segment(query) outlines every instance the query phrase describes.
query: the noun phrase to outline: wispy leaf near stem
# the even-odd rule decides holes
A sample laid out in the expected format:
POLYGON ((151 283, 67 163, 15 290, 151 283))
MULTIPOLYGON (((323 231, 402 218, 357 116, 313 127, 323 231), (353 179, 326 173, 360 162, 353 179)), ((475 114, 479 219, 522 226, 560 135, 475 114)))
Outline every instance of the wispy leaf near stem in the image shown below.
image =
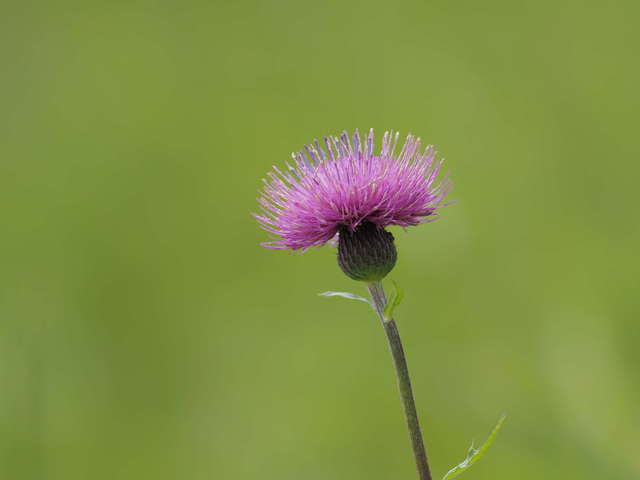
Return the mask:
POLYGON ((356 300, 361 301, 370 305, 372 304, 369 299, 363 297, 349 292, 345 292, 327 291, 317 295, 328 297, 337 296, 345 298, 352 300, 356 300))

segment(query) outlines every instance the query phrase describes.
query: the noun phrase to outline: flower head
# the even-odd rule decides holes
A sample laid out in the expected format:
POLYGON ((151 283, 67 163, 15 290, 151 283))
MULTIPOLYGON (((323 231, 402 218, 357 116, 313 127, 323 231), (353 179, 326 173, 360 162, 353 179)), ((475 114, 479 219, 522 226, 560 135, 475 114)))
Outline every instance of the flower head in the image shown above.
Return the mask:
POLYGON ((302 250, 327 243, 339 234, 355 233, 360 226, 372 224, 382 229, 390 225, 409 227, 434 220, 450 185, 447 180, 436 182, 442 162, 436 160, 436 153, 430 145, 422 151, 420 139, 409 135, 399 153, 395 153, 399 133, 384 132, 380 154, 374 155, 374 137, 372 129, 363 145, 357 130, 352 138, 344 131, 340 137, 324 138, 326 153, 316 140, 313 145, 306 145, 304 151, 293 154, 293 163, 281 170, 274 166, 258 200, 264 212, 255 216, 263 229, 274 235, 273 241, 262 243, 266 248, 302 250))

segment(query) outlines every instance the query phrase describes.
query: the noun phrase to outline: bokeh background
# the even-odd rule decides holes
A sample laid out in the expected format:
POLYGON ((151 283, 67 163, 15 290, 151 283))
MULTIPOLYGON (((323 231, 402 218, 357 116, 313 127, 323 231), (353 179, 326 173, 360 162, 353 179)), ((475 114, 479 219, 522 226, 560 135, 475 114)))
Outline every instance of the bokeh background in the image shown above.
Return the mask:
POLYGON ((396 314, 406 347, 435 479, 464 457, 471 440, 482 441, 503 411, 510 416, 492 451, 465 476, 470 479, 640 479, 640 390, 638 174, 639 44, 637 2, 400 1, 396 2, 196 1, 62 2, 7 1, 0 17, 0 212, 0 477, 7 480, 142 479, 412 479, 415 473, 388 350, 377 318, 362 303, 316 296, 326 290, 365 291, 338 271, 332 247, 297 255, 265 250, 257 244, 267 238, 251 216, 262 176, 309 140, 346 129, 412 132, 438 147, 455 182, 455 205, 445 209, 439 222, 406 232, 394 229, 401 258, 391 277, 404 287, 406 298, 396 314))

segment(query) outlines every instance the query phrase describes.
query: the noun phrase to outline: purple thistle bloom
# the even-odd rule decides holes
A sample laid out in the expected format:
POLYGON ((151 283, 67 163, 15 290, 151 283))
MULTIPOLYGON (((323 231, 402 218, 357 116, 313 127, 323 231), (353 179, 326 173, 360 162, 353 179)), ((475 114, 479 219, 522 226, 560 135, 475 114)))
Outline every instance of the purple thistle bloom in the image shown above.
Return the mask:
POLYGON ((399 154, 395 152, 399 133, 384 132, 380 155, 374 155, 374 137, 372 129, 363 146, 357 129, 352 138, 345 132, 338 138, 324 138, 326 153, 317 142, 306 146, 304 151, 293 154, 293 164, 283 171, 274 166, 258 200, 262 208, 262 214, 254 214, 263 229, 274 235, 273 241, 262 243, 266 248, 304 250, 330 242, 341 230, 355 232, 359 225, 369 222, 383 228, 389 225, 408 227, 434 220, 438 209, 443 206, 442 201, 451 186, 448 180, 436 181, 443 161, 436 161, 436 153, 430 145, 422 152, 420 139, 409 134, 399 154))

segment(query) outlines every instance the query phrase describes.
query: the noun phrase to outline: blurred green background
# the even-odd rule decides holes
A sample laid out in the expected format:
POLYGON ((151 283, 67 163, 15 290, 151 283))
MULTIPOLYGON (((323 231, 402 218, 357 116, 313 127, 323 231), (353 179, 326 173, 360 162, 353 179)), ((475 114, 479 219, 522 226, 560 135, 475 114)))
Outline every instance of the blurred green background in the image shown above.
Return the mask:
POLYGON ((336 266, 334 248, 324 248, 300 255, 264 250, 257 244, 267 238, 251 216, 262 176, 308 141, 346 129, 412 132, 438 147, 455 182, 451 205, 436 223, 396 234, 400 260, 392 275, 407 293, 398 313, 435 478, 463 458, 472 439, 482 441, 503 411, 510 416, 494 447, 464 479, 640 479, 640 390, 638 174, 639 44, 637 2, 400 1, 396 2, 192 1, 4 2, 0 19, 0 207, 2 214, 0 293, 0 479, 306 479, 413 479, 415 473, 385 337, 373 313, 360 303, 315 295, 329 289, 365 294, 363 286, 347 279, 336 266))

